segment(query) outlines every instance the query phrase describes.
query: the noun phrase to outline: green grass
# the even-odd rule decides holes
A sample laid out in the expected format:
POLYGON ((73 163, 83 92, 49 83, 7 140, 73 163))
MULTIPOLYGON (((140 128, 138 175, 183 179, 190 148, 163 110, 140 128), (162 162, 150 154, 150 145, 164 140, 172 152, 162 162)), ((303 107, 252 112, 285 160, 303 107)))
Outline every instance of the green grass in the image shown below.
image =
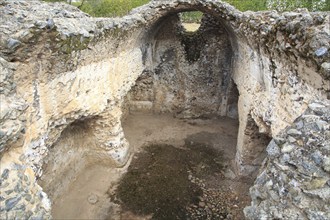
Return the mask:
MULTIPOLYGON (((151 1, 149 0, 85 0, 83 5, 80 9, 85 12, 95 17, 110 17, 123 16, 127 14, 131 9, 144 5, 151 1)), ((224 0, 230 3, 240 10, 244 11, 247 10, 266 10, 265 0, 250 0, 246 1, 238 0, 224 0)), ((194 22, 199 20, 201 16, 201 12, 185 12, 183 16, 183 20, 187 22, 194 22)), ((68 2, 65 0, 43 0, 49 2, 68 2)), ((78 6, 81 4, 79 3, 73 3, 73 5, 78 6)))
POLYGON ((189 12, 184 12, 180 13, 180 16, 183 22, 192 23, 200 23, 203 15, 203 13, 199 11, 193 11, 189 12))
MULTIPOLYGON (((85 0, 83 6, 79 8, 85 12, 95 17, 112 17, 123 16, 127 14, 132 9, 143 5, 149 2, 151 0, 85 0)), ((269 10, 267 3, 267 0, 223 0, 229 3, 238 9, 242 11, 248 11, 246 10, 256 11, 269 10)), ((322 1, 320 0, 301 0, 299 5, 296 0, 280 0, 281 2, 285 2, 286 6, 282 9, 277 10, 292 10, 298 7, 307 7, 310 11, 319 10, 329 10, 329 5, 330 0, 326 0, 319 8, 313 8, 311 4, 307 4, 314 1, 322 1)), ((188 22, 195 22, 199 20, 201 16, 202 12, 183 12, 183 21, 188 22)), ((68 2, 65 0, 43 0, 49 2, 68 2)), ((80 3, 72 3, 76 6, 80 6, 80 3)))
POLYGON ((149 0, 95 0, 93 1, 87 1, 81 8, 81 10, 95 17, 111 17, 124 16, 124 15, 128 14, 128 12, 134 8, 138 7, 145 4, 149 2, 149 0))

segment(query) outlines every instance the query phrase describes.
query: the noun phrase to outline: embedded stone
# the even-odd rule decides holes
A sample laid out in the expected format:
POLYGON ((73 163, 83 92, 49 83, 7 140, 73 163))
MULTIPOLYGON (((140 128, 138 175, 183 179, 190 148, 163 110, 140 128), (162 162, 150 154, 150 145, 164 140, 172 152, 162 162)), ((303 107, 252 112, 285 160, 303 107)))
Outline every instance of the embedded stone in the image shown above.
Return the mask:
POLYGON ((20 47, 21 42, 18 40, 11 38, 7 41, 7 48, 13 50, 17 48, 19 45, 20 47))
POLYGON ((47 26, 46 24, 47 29, 53 29, 55 25, 55 24, 54 20, 50 18, 51 19, 47 19, 47 26))
POLYGON ((321 69, 321 73, 326 77, 324 78, 329 79, 330 77, 330 63, 328 62, 324 62, 323 64, 322 62, 321 69))
POLYGON ((308 218, 308 219, 323 220, 328 220, 329 218, 329 214, 325 213, 327 212, 320 211, 306 210, 306 211, 308 218))
POLYGON ((298 129, 291 129, 286 132, 290 135, 301 135, 302 133, 303 132, 296 130, 298 129))
POLYGON ((17 197, 11 198, 6 200, 5 203, 6 211, 7 211, 11 210, 14 206, 18 204, 18 203, 21 199, 21 197, 19 196, 15 196, 17 197))
POLYGON ((326 188, 322 188, 311 190, 305 190, 306 194, 319 197, 321 199, 327 202, 330 202, 330 187, 324 187, 326 188))
POLYGON ((322 154, 320 151, 315 151, 317 152, 312 153, 311 158, 312 156, 313 161, 318 165, 321 165, 323 161, 324 156, 322 154))
POLYGON ((322 47, 320 48, 315 51, 315 55, 319 57, 323 56, 328 52, 328 48, 324 47, 322 47))
POLYGON ((274 140, 272 140, 268 145, 266 149, 267 152, 270 157, 278 157, 280 154, 280 149, 278 145, 276 144, 274 140))
POLYGON ((98 196, 94 194, 90 194, 88 197, 88 199, 87 199, 89 203, 94 205, 95 204, 98 202, 98 196))
POLYGON ((288 153, 292 152, 295 148, 295 146, 291 144, 284 144, 282 147, 281 152, 284 153, 288 153))
POLYGON ((328 172, 330 173, 330 158, 326 156, 326 157, 323 158, 323 169, 328 172))
POLYGON ((288 140, 290 143, 295 143, 296 141, 296 139, 294 137, 290 136, 289 135, 288 140))
POLYGON ((26 201, 31 201, 32 196, 29 194, 25 194, 24 197, 26 201))
POLYGON ((7 179, 9 175, 9 169, 5 169, 2 174, 1 176, 2 180, 2 181, 7 179))
POLYGON ((312 190, 324 187, 327 182, 330 179, 328 178, 318 178, 314 179, 311 181, 305 184, 306 188, 306 189, 311 190, 312 190))

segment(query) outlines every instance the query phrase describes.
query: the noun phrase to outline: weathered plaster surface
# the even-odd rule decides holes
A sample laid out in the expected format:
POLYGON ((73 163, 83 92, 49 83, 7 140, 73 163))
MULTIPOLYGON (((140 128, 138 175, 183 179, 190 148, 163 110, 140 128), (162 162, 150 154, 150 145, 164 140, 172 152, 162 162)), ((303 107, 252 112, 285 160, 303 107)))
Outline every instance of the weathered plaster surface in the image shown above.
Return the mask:
MULTIPOLYGON (((120 18, 92 18, 67 4, 48 4, 38 1, 0 0, 0 41, 1 113, 0 117, 1 193, 1 218, 25 218, 42 216, 49 219, 50 207, 49 200, 36 180, 54 174, 51 180, 56 186, 59 181, 57 173, 65 173, 67 168, 53 162, 63 154, 67 156, 68 166, 73 166, 77 169, 68 174, 73 179, 86 163, 103 162, 114 166, 122 166, 128 159, 130 151, 121 127, 122 107, 125 97, 137 80, 148 70, 154 71, 162 63, 160 59, 166 45, 170 45, 177 49, 174 54, 179 58, 171 61, 180 62, 179 69, 196 74, 203 66, 199 59, 192 66, 185 62, 184 50, 177 41, 177 37, 159 39, 151 34, 161 32, 159 22, 169 20, 173 13, 193 9, 207 13, 219 22, 223 33, 213 38, 220 37, 220 41, 210 41, 209 47, 202 56, 211 65, 207 55, 224 43, 230 41, 230 65, 226 63, 230 76, 228 82, 235 83, 239 93, 237 108, 240 125, 238 137, 236 161, 238 174, 248 175, 258 170, 265 152, 267 139, 280 137, 284 129, 303 113, 315 99, 324 107, 330 91, 329 48, 329 13, 310 13, 305 10, 284 13, 270 12, 240 12, 225 3, 206 0, 191 0, 154 1, 147 5, 132 11, 130 15, 120 18), (82 149, 71 151, 80 145, 67 136, 81 136, 85 134, 90 137, 82 149), (85 158, 77 162, 77 156, 85 158)), ((151 103, 155 111, 167 111, 175 113, 182 107, 181 99, 171 99, 162 106, 162 94, 151 103)), ((212 102, 199 102, 198 91, 195 100, 184 112, 183 117, 199 117, 204 112, 198 109, 205 104, 210 106, 223 96, 218 95, 212 102)), ((152 78, 152 83, 161 83, 165 87, 152 87, 158 91, 167 91, 167 98, 174 94, 176 80, 168 81, 168 75, 161 79, 152 78)), ((265 211, 269 205, 260 206, 253 199, 252 210, 260 210, 253 215, 247 212, 247 218, 274 216, 265 211)), ((219 107, 204 109, 218 115, 228 115, 228 106, 216 102, 219 107)), ((329 120, 322 119, 327 135, 315 139, 328 143, 329 120)), ((316 204, 314 211, 326 217, 329 211, 316 204)), ((260 173, 273 171, 272 167, 264 165, 260 173)), ((330 151, 323 151, 322 157, 326 164, 330 151)), ((211 55, 214 61, 221 60, 221 56, 211 55)), ((260 197, 267 204, 271 196, 260 197)), ((281 212, 279 206, 274 205, 271 210, 281 212)), ((267 157, 268 164, 272 164, 275 158, 267 157)), ((313 214, 297 215, 312 219, 313 214)), ((303 213, 304 206, 299 206, 297 212, 303 213)), ((204 84, 205 91, 211 91, 210 87, 204 84)), ((189 100, 191 92, 186 94, 185 100, 189 100)), ((329 183, 321 186, 329 190, 329 183)), ((211 80, 215 80, 216 74, 211 74, 211 80)), ((319 110, 309 113, 319 115, 319 110)), ((308 145, 301 145, 308 151, 308 145)), ((185 91, 182 86, 177 91, 185 91)), ((272 204, 280 203, 275 199, 272 204)), ((276 166, 274 172, 280 172, 276 166)), ((204 87, 197 83, 199 89, 204 87)), ((136 86, 139 90, 139 79, 136 86)), ((326 168, 323 172, 330 173, 326 168)), ((66 188, 65 183, 60 188, 66 188)))

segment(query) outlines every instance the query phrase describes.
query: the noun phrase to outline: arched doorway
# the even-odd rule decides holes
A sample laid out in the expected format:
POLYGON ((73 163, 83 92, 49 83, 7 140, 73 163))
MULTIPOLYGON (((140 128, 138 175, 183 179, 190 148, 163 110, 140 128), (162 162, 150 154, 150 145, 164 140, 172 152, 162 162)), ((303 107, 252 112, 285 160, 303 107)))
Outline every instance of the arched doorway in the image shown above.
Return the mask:
POLYGON ((239 218, 243 218, 241 211, 235 210, 229 210, 229 206, 234 205, 224 198, 220 203, 220 197, 207 198, 207 190, 222 197, 230 198, 226 193, 237 196, 241 202, 241 210, 249 200, 248 195, 249 182, 245 179, 241 182, 235 174, 235 158, 238 129, 238 107, 239 92, 232 78, 232 74, 235 51, 227 29, 222 20, 207 13, 203 14, 199 28, 192 32, 184 28, 181 18, 181 11, 167 14, 154 23, 143 35, 141 49, 144 53, 144 61, 145 68, 143 72, 127 95, 123 108, 126 118, 123 122, 124 133, 136 155, 119 185, 117 193, 124 208, 123 212, 125 217, 130 216, 153 214, 156 219, 181 219, 194 217, 199 218, 215 218, 226 217, 233 214, 239 218), (209 205, 215 207, 221 203, 223 210, 218 209, 210 214, 206 210, 203 201, 208 199, 215 202, 209 205), (181 190, 174 192, 171 184, 175 184, 181 190), (192 198, 180 193, 189 191, 192 198), (200 215, 196 216, 198 208, 202 210, 200 215), (196 183, 196 178, 203 183, 196 183), (166 192, 161 194, 157 189, 166 192), (169 205, 175 203, 175 208, 169 205), (200 157, 194 156, 196 152, 200 157), (144 198, 152 198, 152 193, 154 200, 144 198), (191 191, 187 189, 196 189, 191 191))

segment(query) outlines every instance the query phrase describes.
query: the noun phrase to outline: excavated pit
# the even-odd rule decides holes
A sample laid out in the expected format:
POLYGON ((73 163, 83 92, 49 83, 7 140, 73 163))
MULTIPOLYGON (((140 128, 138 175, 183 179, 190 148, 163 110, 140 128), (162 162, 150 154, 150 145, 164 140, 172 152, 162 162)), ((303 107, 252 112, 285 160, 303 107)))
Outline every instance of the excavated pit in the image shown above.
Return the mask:
POLYGON ((159 115, 140 113, 132 113, 125 121, 123 125, 129 142, 135 147, 137 153, 134 157, 128 171, 120 181, 117 189, 111 194, 113 199, 122 205, 122 219, 142 219, 146 216, 152 219, 209 219, 230 218, 239 219, 243 218, 242 208, 249 202, 248 189, 251 179, 241 179, 234 174, 234 162, 238 124, 237 120, 226 117, 207 119, 178 119, 166 114, 159 115))
POLYGON ((329 15, 323 12, 309 12, 304 9, 281 13, 275 11, 241 12, 223 1, 185 0, 155 1, 134 10, 124 18, 93 18, 67 4, 50 4, 39 1, 13 0, 0 1, 1 27, 0 51, 1 105, 0 117, 1 197, 0 219, 51 219, 51 212, 55 219, 226 219, 243 219, 242 208, 247 219, 330 219, 329 200, 329 125, 329 15), (189 10, 199 10, 206 15, 200 25, 184 25, 177 14, 189 10), (250 185, 251 204, 247 205, 247 190, 250 185), (255 178, 253 186, 249 180, 255 178))
MULTIPOLYGON (((127 116, 123 123, 125 135, 135 153, 131 160, 130 164, 120 169, 98 164, 87 164, 70 184, 67 189, 56 197, 51 197, 53 203, 52 214, 55 219, 187 219, 216 219, 222 218, 243 219, 242 209, 249 203, 248 189, 253 180, 246 178, 240 178, 234 174, 234 163, 237 139, 238 121, 227 117, 222 117, 210 119, 178 119, 169 114, 155 114, 135 112, 127 116)), ((79 157, 79 160, 84 160, 84 157, 79 157)), ((67 176, 61 176, 62 180, 67 176)))
MULTIPOLYGON (((145 43, 140 49, 144 51, 143 62, 146 67, 122 103, 122 126, 133 156, 124 167, 118 168, 101 160, 93 150, 98 140, 93 134, 94 119, 88 119, 73 123, 64 130, 58 140, 52 147, 49 154, 45 159, 43 170, 44 174, 39 182, 52 200, 52 214, 55 219, 218 219, 244 219, 242 209, 249 203, 248 190, 252 183, 252 176, 243 178, 236 175, 236 164, 235 160, 238 131, 238 106, 239 92, 232 78, 233 58, 234 54, 232 40, 222 22, 209 15, 204 15, 200 25, 182 25, 179 14, 170 14, 150 27, 144 38, 145 43)), ((249 127, 251 134, 251 142, 261 143, 259 163, 263 158, 263 152, 269 138, 260 136, 257 125, 249 127)))

